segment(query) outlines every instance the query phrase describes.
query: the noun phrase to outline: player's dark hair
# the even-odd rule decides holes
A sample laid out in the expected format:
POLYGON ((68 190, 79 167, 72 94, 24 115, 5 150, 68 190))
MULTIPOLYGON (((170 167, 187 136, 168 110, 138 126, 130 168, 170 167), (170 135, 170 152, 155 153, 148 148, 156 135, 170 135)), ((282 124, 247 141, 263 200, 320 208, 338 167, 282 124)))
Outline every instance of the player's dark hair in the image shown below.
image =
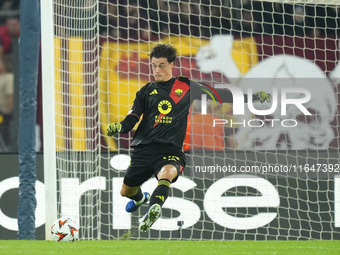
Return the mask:
POLYGON ((169 44, 156 44, 152 49, 151 53, 149 54, 150 58, 150 61, 153 57, 158 58, 166 58, 169 64, 170 63, 175 62, 176 59, 177 49, 172 46, 169 44))

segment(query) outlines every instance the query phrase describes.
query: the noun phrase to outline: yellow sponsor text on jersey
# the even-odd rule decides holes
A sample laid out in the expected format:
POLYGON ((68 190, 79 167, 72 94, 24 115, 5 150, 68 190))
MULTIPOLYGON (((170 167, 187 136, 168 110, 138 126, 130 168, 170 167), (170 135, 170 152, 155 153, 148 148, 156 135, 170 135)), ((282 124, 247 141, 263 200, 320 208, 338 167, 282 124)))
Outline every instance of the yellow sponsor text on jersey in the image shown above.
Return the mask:
POLYGON ((160 123, 171 123, 172 121, 172 117, 159 115, 155 115, 155 122, 160 123))

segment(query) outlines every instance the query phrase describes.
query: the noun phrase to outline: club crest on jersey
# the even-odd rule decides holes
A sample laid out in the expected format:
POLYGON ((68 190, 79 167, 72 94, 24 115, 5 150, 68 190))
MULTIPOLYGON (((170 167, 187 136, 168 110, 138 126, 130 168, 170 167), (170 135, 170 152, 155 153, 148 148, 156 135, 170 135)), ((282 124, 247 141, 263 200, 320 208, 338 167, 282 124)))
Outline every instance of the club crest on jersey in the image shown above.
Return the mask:
POLYGON ((178 97, 179 97, 183 94, 183 90, 179 89, 176 89, 175 92, 178 97))

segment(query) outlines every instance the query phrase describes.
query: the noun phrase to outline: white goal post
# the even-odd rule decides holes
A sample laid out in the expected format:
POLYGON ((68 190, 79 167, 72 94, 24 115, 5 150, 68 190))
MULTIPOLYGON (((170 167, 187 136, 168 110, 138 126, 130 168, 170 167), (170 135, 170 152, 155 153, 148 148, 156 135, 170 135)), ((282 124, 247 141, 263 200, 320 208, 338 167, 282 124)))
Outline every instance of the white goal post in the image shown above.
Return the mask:
POLYGON ((56 166, 56 146, 55 139, 56 135, 55 130, 55 95, 54 93, 55 85, 54 68, 55 70, 54 59, 54 53, 53 10, 53 0, 46 0, 44 1, 40 1, 41 5, 41 27, 42 35, 41 39, 42 65, 43 99, 43 110, 44 128, 43 126, 44 134, 43 133, 44 141, 44 172, 45 194, 45 213, 45 232, 46 240, 52 240, 52 236, 50 234, 52 224, 57 218, 57 209, 56 166))
MULTIPOLYGON (((64 216, 71 217, 80 225, 79 235, 82 240, 125 239, 256 240, 281 240, 340 239, 340 164, 339 159, 340 131, 338 107, 340 76, 339 54, 340 2, 335 0, 239 1, 232 0, 166 1, 130 0, 43 0, 41 4, 44 147, 44 173, 46 192, 46 239, 50 239, 50 227, 57 218, 64 216), (184 149, 187 156, 187 166, 182 177, 171 186, 169 198, 164 205, 163 216, 147 234, 138 232, 138 220, 146 211, 146 205, 131 215, 125 212, 126 198, 122 198, 119 192, 132 151, 129 146, 135 130, 111 139, 105 135, 108 123, 122 121, 130 109, 136 93, 142 86, 153 79, 148 57, 151 48, 158 43, 170 43, 178 49, 178 56, 174 69, 174 76, 183 75, 203 82, 213 87, 217 84, 232 84, 244 92, 251 86, 254 92, 260 90, 278 93, 279 99, 285 88, 302 88, 311 93, 311 99, 302 105, 313 114, 307 117, 295 105, 287 105, 285 117, 281 113, 281 105, 269 116, 263 117, 252 114, 245 103, 245 113, 241 116, 234 116, 232 104, 216 105, 211 101, 205 106, 207 114, 202 116, 200 100, 193 104, 184 149), (286 126, 297 123, 296 129, 286 126)), ((156 183, 153 178, 142 186, 143 191, 152 191, 156 183)), ((263 104, 261 109, 267 109, 272 104, 263 104)))

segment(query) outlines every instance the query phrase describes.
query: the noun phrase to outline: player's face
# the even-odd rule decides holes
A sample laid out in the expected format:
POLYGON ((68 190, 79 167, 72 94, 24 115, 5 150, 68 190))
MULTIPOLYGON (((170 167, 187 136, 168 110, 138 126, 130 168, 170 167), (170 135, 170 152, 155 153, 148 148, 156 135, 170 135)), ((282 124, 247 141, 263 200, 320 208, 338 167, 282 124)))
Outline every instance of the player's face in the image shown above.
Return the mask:
POLYGON ((152 61, 152 68, 156 83, 157 82, 165 82, 171 79, 172 77, 172 70, 174 66, 174 63, 168 63, 167 59, 165 58, 154 58, 153 56, 152 61))

